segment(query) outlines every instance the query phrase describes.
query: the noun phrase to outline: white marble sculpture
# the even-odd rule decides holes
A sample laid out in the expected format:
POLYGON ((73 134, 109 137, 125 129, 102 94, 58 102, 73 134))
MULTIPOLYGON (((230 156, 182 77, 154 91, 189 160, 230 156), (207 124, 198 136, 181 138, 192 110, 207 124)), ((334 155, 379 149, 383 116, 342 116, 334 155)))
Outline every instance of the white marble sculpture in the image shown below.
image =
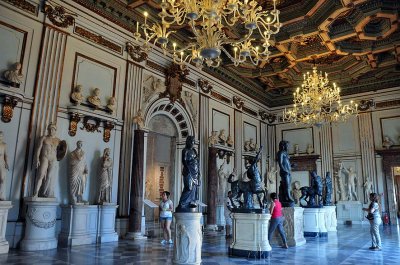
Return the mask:
POLYGON ((256 149, 256 144, 253 139, 254 138, 250 138, 249 145, 250 151, 255 151, 256 149))
POLYGON ((81 85, 77 85, 74 89, 70 96, 70 97, 72 101, 75 105, 79 105, 81 104, 83 100, 82 89, 83 89, 81 85))
POLYGON ((20 72, 22 66, 21 63, 18 62, 13 65, 12 69, 8 70, 4 72, 4 78, 8 81, 13 84, 13 86, 21 84, 23 80, 23 76, 20 72))
POLYGON ((114 113, 116 109, 116 99, 115 97, 111 97, 108 102, 108 103, 106 107, 108 111, 112 114, 114 114, 114 113))
POLYGON ((250 141, 245 141, 244 144, 244 151, 250 151, 250 141))
POLYGON ((208 139, 208 144, 209 146, 213 146, 217 144, 218 142, 218 131, 212 131, 212 132, 208 139))
POLYGON ((234 143, 234 142, 231 135, 228 135, 228 137, 226 143, 229 147, 233 147, 234 143))
POLYGON ((142 111, 143 110, 139 109, 136 115, 136 116, 133 117, 133 121, 136 125, 137 124, 139 130, 141 130, 145 128, 145 123, 144 123, 145 121, 143 117, 142 111))
POLYGON ((225 197, 226 197, 225 195, 227 183, 227 178, 228 176, 226 172, 225 171, 225 159, 224 161, 219 168, 218 173, 218 193, 220 198, 221 198, 220 202, 223 202, 225 197))
POLYGON ((306 150, 307 154, 311 154, 315 151, 314 150, 311 144, 309 144, 308 143, 307 148, 306 150))
POLYGON ((112 180, 112 166, 113 162, 110 156, 110 150, 109 148, 105 148, 100 163, 99 182, 98 187, 99 185, 98 200, 97 199, 98 204, 108 203, 111 203, 112 180))
POLYGON ((86 203, 83 199, 83 194, 85 190, 87 179, 88 172, 88 168, 86 162, 85 152, 82 148, 82 141, 77 141, 76 145, 77 145, 76 149, 70 153, 69 167, 69 172, 70 196, 72 200, 72 204, 86 203))
POLYGON ((198 106, 197 101, 195 97, 193 97, 193 93, 192 93, 188 91, 184 91, 182 98, 186 106, 186 107, 191 115, 192 120, 194 125, 198 124, 197 123, 198 111, 198 106))
POLYGON ((293 187, 291 193, 292 191, 292 196, 295 202, 296 206, 301 206, 300 203, 300 198, 302 194, 300 189, 301 187, 300 188, 300 183, 299 181, 295 181, 293 184, 293 187))
POLYGON ((219 140, 218 140, 220 144, 225 145, 226 141, 225 129, 221 129, 220 132, 219 137, 218 135, 219 140))
POLYGON ((60 155, 58 150, 59 146, 63 141, 56 137, 56 131, 57 129, 55 124, 51 123, 47 126, 48 135, 41 137, 38 144, 35 155, 35 165, 38 170, 35 183, 35 187, 33 197, 54 197, 55 181, 56 176, 58 172, 58 160, 60 160, 64 157, 65 153, 60 155))
POLYGON ((100 94, 100 90, 99 88, 95 88, 93 91, 92 95, 87 98, 87 100, 90 104, 91 105, 96 108, 100 108, 101 106, 101 100, 99 96, 100 94))
POLYGON ((299 155, 299 145, 298 144, 294 144, 294 155, 297 156, 299 155))
POLYGON ((373 183, 370 177, 366 177, 366 179, 363 185, 364 189, 365 201, 365 203, 368 203, 368 200, 370 195, 373 191, 373 183))
POLYGON ((6 199, 5 195, 6 183, 7 171, 9 170, 7 152, 7 146, 6 144, 3 140, 4 135, 2 131, 0 131, 0 201, 5 201, 6 199))
POLYGON ((276 174, 278 171, 273 165, 268 172, 267 175, 268 182, 269 184, 273 184, 274 183, 276 178, 276 174))
POLYGON ((341 169, 341 171, 347 175, 347 198, 349 201, 353 200, 353 196, 355 201, 359 200, 358 199, 357 195, 355 181, 356 183, 357 177, 356 173, 353 168, 354 167, 349 167, 349 169, 347 169, 343 166, 342 162, 340 165, 341 169))
POLYGON ((387 136, 385 136, 383 142, 382 141, 382 146, 386 149, 390 149, 390 147, 395 143, 387 136))
POLYGON ((152 75, 151 75, 147 77, 143 83, 143 104, 146 105, 150 102, 151 98, 156 94, 162 92, 165 88, 165 87, 162 80, 152 75))

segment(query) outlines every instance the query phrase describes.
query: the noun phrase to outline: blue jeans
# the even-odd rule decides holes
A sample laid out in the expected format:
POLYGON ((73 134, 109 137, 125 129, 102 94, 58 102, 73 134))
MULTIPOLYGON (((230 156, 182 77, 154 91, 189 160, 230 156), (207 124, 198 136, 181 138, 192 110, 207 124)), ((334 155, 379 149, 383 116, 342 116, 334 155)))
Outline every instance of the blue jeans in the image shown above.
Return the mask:
POLYGON ((372 240, 372 247, 377 247, 381 248, 381 241, 379 229, 379 226, 382 222, 380 218, 376 219, 375 217, 375 219, 370 221, 370 232, 372 240))
POLYGON ((280 217, 276 218, 271 218, 269 226, 268 235, 268 239, 270 243, 271 241, 271 239, 276 228, 278 228, 278 230, 282 239, 284 245, 287 244, 285 230, 284 232, 283 223, 283 217, 280 217))

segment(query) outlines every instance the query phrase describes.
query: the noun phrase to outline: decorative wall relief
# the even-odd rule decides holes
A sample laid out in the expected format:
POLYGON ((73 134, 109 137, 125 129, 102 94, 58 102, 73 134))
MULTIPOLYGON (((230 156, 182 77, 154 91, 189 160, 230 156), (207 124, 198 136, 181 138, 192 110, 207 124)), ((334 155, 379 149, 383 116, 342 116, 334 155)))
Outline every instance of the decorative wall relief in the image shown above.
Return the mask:
POLYGON ((198 80, 198 84, 202 92, 207 93, 207 94, 210 93, 213 87, 208 81, 209 80, 206 80, 201 78, 198 80))
POLYGON ((2 113, 1 120, 6 123, 8 123, 12 120, 13 114, 14 109, 20 99, 18 98, 6 95, 4 97, 2 109, 2 113))
POLYGON ((75 26, 74 31, 76 34, 86 39, 102 46, 110 50, 119 53, 117 54, 122 54, 122 50, 123 50, 122 46, 119 45, 111 41, 106 39, 102 36, 96 33, 90 31, 86 29, 79 26, 75 26))
POLYGON ((33 207, 30 207, 27 213, 27 216, 30 220, 34 226, 45 229, 48 229, 52 227, 56 224, 56 216, 54 216, 52 217, 50 212, 44 212, 40 217, 37 213, 37 209, 33 207))
POLYGON ((196 96, 192 96, 195 94, 189 91, 184 91, 183 94, 182 98, 186 108, 191 115, 193 123, 195 128, 197 128, 198 118, 198 99, 196 96))
POLYGON ((68 28, 68 27, 73 25, 75 21, 75 20, 74 16, 78 16, 77 15, 66 11, 64 7, 60 6, 58 6, 54 7, 48 4, 45 4, 43 11, 46 15, 47 17, 55 26, 63 28, 68 28))
POLYGON ((152 75, 148 75, 143 78, 144 79, 143 84, 143 97, 142 106, 145 107, 155 95, 160 93, 164 91, 165 89, 165 85, 160 78, 155 77, 157 76, 152 75))
POLYGON ((359 101, 358 110, 360 111, 364 111, 373 110, 371 109, 375 108, 375 103, 373 99, 369 99, 367 100, 361 100, 359 101))
POLYGON ((277 115, 276 114, 268 113, 265 111, 260 110, 259 113, 260 116, 262 120, 266 121, 270 124, 274 123, 277 119, 277 115))
POLYGON ((236 107, 236 108, 241 109, 242 109, 242 108, 244 105, 244 100, 241 98, 237 96, 234 96, 233 98, 233 102, 236 107))
POLYGON ((114 127, 114 123, 109 121, 104 121, 104 125, 103 140, 105 142, 109 142, 111 135, 111 131, 114 127))
POLYGON ((68 134, 73 137, 76 135, 77 127, 78 129, 78 124, 81 118, 79 114, 77 113, 70 113, 70 121, 69 130, 68 134))
POLYGON ((148 59, 148 51, 144 50, 141 46, 132 44, 133 43, 127 42, 126 47, 126 49, 128 53, 132 60, 133 60, 136 62, 142 62, 148 59))
POLYGON ((85 116, 83 119, 83 127, 81 127, 81 129, 85 129, 88 132, 101 132, 99 129, 101 121, 97 118, 88 116, 85 116))
POLYGON ((166 90, 162 93, 160 94, 160 98, 167 97, 170 99, 171 103, 178 102, 182 104, 183 105, 185 105, 181 97, 182 87, 183 82, 186 80, 186 76, 189 74, 189 70, 185 67, 181 68, 182 67, 176 64, 172 64, 166 71, 166 90))
POLYGON ((4 0, 9 3, 15 6, 20 9, 24 10, 34 15, 37 15, 37 7, 31 3, 25 0, 4 0))

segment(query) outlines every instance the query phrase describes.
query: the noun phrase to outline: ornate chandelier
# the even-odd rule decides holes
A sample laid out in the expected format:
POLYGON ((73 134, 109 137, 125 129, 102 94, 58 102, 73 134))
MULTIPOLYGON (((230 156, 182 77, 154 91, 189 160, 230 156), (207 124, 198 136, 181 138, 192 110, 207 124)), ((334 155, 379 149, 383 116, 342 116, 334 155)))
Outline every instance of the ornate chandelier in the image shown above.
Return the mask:
POLYGON ((327 123, 347 120, 350 116, 358 114, 358 105, 352 101, 347 105, 342 105, 340 94, 340 88, 333 82, 333 87, 329 86, 329 82, 327 73, 323 76, 321 71, 318 75, 316 66, 314 65, 312 75, 308 71, 304 76, 304 80, 302 86, 297 88, 296 92, 293 93, 294 99, 293 109, 285 109, 283 112, 283 120, 295 123, 303 123, 303 124, 320 126, 325 123, 327 123))
POLYGON ((165 53, 172 53, 174 62, 178 64, 193 63, 200 68, 204 63, 209 67, 218 67, 222 61, 221 56, 222 52, 237 66, 244 63, 251 63, 255 65, 268 60, 271 52, 269 51, 271 36, 279 32, 281 25, 279 21, 279 11, 276 7, 276 0, 272 0, 272 10, 263 10, 256 0, 251 0, 162 0, 160 6, 162 10, 158 15, 161 19, 161 24, 156 23, 151 26, 147 24, 148 13, 144 12, 145 23, 139 27, 139 23, 137 22, 134 36, 137 41, 142 35, 140 31, 144 33, 144 42, 143 50, 147 52, 150 50, 149 42, 158 43, 165 53), (169 29, 183 27, 186 22, 194 35, 191 42, 180 48, 174 43, 170 46, 169 35, 175 32, 169 29), (224 30, 228 27, 239 30, 244 29, 245 33, 239 33, 242 37, 238 39, 229 38, 224 30))

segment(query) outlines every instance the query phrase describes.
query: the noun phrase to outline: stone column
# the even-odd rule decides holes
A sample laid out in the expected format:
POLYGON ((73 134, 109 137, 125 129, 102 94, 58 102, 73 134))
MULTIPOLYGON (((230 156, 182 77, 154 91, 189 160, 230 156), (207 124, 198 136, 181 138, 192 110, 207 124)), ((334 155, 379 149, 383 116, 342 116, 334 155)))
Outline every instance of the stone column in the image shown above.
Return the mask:
POLYGON ((192 265, 201 264, 202 233, 200 221, 202 213, 177 213, 174 213, 175 225, 174 245, 173 260, 172 259, 173 264, 190 264, 192 265))
POLYGON ((217 148, 213 147, 209 147, 208 150, 208 183, 207 196, 208 200, 207 215, 207 229, 214 230, 217 228, 217 220, 216 216, 217 206, 217 197, 218 195, 217 190, 218 186, 217 163, 216 159, 217 155, 217 148))
MULTIPOLYGON (((330 172, 333 179, 334 174, 333 169, 333 160, 332 141, 332 137, 331 128, 329 124, 324 124, 320 129, 320 130, 321 152, 320 157, 324 159, 321 159, 321 166, 322 170, 321 177, 325 179, 326 173, 326 172, 330 172)), ((315 151, 316 147, 314 147, 315 151)))
POLYGON ((7 225, 7 221, 8 213, 9 209, 13 207, 12 206, 11 201, 0 201, 0 254, 8 253, 9 249, 9 244, 5 237, 6 229, 7 225))
POLYGON ((134 141, 133 137, 134 133, 134 126, 133 119, 140 107, 141 89, 142 82, 143 66, 127 62, 126 88, 124 98, 124 106, 123 117, 124 123, 122 131, 121 152, 121 159, 118 190, 118 201, 119 207, 118 211, 120 216, 127 216, 129 213, 129 199, 130 181, 132 174, 132 162, 133 164, 132 154, 134 141))
POLYGON ((142 217, 144 214, 143 196, 144 182, 144 155, 145 147, 144 145, 145 131, 141 130, 135 130, 133 151, 132 172, 130 200, 129 228, 127 238, 136 239, 144 238, 142 232, 142 217))

